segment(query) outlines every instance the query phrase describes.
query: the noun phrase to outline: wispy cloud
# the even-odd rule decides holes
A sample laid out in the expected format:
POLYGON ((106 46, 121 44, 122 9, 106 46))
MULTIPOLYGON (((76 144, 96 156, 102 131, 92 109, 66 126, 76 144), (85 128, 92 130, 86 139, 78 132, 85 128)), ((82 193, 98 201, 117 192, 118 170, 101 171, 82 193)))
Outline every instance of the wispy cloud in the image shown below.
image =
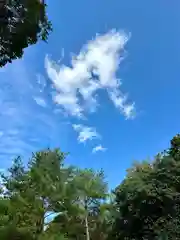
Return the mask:
POLYGON ((54 113, 54 109, 45 108, 41 111, 37 106, 37 104, 43 106, 47 105, 47 99, 45 103, 46 92, 44 92, 45 84, 45 80, 40 76, 36 77, 35 73, 29 72, 28 64, 22 60, 18 60, 7 66, 6 71, 0 73, 0 110, 1 108, 0 117, 0 167, 5 168, 10 164, 12 159, 18 155, 22 155, 23 157, 27 157, 33 151, 58 144, 57 140, 62 130, 60 127, 61 123, 61 120, 58 115, 54 113))
POLYGON ((46 107, 47 105, 47 104, 44 98, 37 96, 38 97, 34 97, 35 102, 40 106, 42 107, 46 107))
POLYGON ((38 105, 45 108, 48 105, 45 99, 46 97, 44 91, 45 93, 45 87, 47 86, 46 81, 46 79, 41 74, 37 74, 36 77, 36 89, 34 86, 33 91, 32 95, 33 94, 35 93, 35 96, 32 96, 32 97, 37 104, 38 105))
POLYGON ((38 87, 39 88, 39 92, 43 92, 46 86, 47 86, 46 81, 46 80, 43 75, 39 74, 36 75, 38 87))
POLYGON ((104 152, 108 149, 106 148, 105 148, 101 145, 99 145, 97 146, 92 149, 92 153, 95 153, 99 151, 104 152))
POLYGON ((57 64, 55 63, 47 57, 45 61, 46 71, 54 86, 56 93, 53 100, 58 104, 69 114, 73 116, 81 117, 90 111, 95 111, 98 105, 97 96, 100 90, 106 90, 109 98, 117 109, 127 118, 134 116, 135 108, 134 103, 128 103, 126 96, 121 90, 121 83, 116 74, 120 64, 124 57, 124 48, 129 38, 129 36, 123 32, 113 30, 103 35, 97 35, 94 40, 89 41, 82 49, 79 54, 74 56, 71 60, 71 66, 67 66, 62 64, 57 64))
POLYGON ((100 136, 97 132, 95 128, 89 127, 79 124, 73 124, 72 126, 74 130, 78 133, 78 141, 81 143, 83 143, 89 140, 95 139, 96 138, 100 138, 100 136))

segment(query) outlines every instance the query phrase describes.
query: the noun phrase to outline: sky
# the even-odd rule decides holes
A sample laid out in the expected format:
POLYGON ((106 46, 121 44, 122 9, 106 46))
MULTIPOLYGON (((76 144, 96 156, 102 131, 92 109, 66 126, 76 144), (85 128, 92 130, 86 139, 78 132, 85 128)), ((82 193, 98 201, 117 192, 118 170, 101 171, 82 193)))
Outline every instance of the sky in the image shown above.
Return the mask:
POLYGON ((48 15, 53 25, 53 31, 49 36, 48 44, 41 42, 26 49, 22 59, 16 60, 0 69, 0 168, 5 169, 10 166, 14 157, 20 154, 26 163, 32 151, 37 151, 49 147, 60 147, 61 151, 69 152, 66 163, 85 168, 104 169, 106 177, 110 187, 115 187, 125 177, 126 169, 130 167, 133 161, 149 159, 169 146, 170 139, 180 131, 180 25, 180 2, 176 0, 171 1, 167 0, 136 1, 124 0, 100 0, 52 1, 48 0, 48 15))

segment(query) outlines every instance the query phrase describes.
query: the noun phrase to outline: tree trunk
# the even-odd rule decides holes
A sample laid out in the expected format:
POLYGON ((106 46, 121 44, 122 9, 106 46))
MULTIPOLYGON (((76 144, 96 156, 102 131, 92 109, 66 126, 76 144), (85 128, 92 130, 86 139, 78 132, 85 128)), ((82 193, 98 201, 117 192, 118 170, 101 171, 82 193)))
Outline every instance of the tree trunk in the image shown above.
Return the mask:
POLYGON ((43 208, 43 212, 42 210, 40 211, 38 216, 36 217, 38 218, 36 224, 36 232, 37 236, 41 235, 42 234, 44 230, 44 226, 45 212, 46 212, 45 209, 45 199, 42 197, 41 207, 43 208))
POLYGON ((90 240, 89 228, 88 221, 88 213, 87 204, 87 200, 85 200, 85 210, 86 212, 85 221, 86 235, 86 240, 90 240))
POLYGON ((86 235, 86 240, 90 240, 89 229, 87 216, 85 217, 85 221, 86 235))

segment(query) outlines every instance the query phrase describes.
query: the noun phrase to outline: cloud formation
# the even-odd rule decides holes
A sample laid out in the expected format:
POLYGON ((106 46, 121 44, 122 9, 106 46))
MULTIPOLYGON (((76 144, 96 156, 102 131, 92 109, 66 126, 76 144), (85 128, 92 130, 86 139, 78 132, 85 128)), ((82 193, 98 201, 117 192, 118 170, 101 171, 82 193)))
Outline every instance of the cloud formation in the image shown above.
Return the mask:
POLYGON ((89 140, 100 138, 100 136, 97 132, 95 128, 89 127, 79 124, 73 124, 72 126, 74 130, 78 133, 78 140, 80 143, 84 143, 89 140))
POLYGON ((117 109, 127 118, 130 118, 134 116, 135 108, 134 103, 128 103, 126 96, 120 89, 121 83, 116 74, 120 64, 124 57, 124 48, 129 38, 127 34, 113 30, 103 35, 97 35, 94 39, 90 41, 83 47, 78 55, 74 55, 71 60, 71 66, 67 66, 62 64, 56 64, 46 56, 45 65, 48 77, 52 82, 56 92, 53 100, 58 104, 71 116, 80 117, 84 116, 88 112, 95 111, 98 105, 97 97, 100 90, 106 90, 109 98, 117 109))
POLYGON ((97 146, 92 149, 92 153, 95 153, 99 151, 104 152, 108 149, 106 148, 105 148, 101 145, 99 145, 97 146))
MULTIPOLYGON (((0 122, 0 161, 5 163, 5 159, 13 157, 17 155, 25 155, 38 148, 49 146, 53 145, 59 137, 61 130, 59 126, 60 122, 57 112, 65 113, 78 118, 85 117, 87 113, 97 111, 98 107, 102 104, 98 96, 100 91, 106 91, 108 98, 119 111, 127 118, 133 117, 135 107, 134 103, 129 103, 127 97, 121 90, 121 82, 116 75, 120 64, 124 57, 124 48, 129 38, 126 34, 114 30, 102 35, 98 35, 92 40, 82 47, 81 51, 70 59, 71 64, 67 66, 60 63, 55 63, 47 57, 45 63, 47 74, 52 83, 54 92, 53 100, 57 103, 59 108, 57 109, 49 103, 46 92, 45 92, 48 87, 46 80, 42 75, 37 75, 37 79, 29 70, 29 63, 24 60, 18 60, 11 65, 6 66, 6 71, 0 71, 1 82, 0 83, 0 107, 1 111, 0 122)), ((74 124, 73 128, 78 134, 78 141, 82 143, 95 139, 101 139, 95 128, 79 124, 74 124)), ((93 149, 93 153, 106 150, 100 144, 93 149)))

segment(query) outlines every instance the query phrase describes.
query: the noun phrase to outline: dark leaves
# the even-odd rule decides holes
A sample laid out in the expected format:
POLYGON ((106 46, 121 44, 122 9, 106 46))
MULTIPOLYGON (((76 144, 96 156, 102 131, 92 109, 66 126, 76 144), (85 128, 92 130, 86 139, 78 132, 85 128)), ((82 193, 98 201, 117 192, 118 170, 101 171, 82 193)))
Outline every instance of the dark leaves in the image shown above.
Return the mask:
POLYGON ((24 1, 20 0, 18 1, 11 1, 3 8, 4 10, 1 9, 0 16, 0 67, 4 66, 7 62, 11 63, 13 59, 21 58, 23 54, 25 48, 26 48, 30 45, 35 44, 39 40, 47 41, 49 33, 52 31, 52 26, 48 19, 46 15, 46 5, 42 3, 38 0, 28 0, 24 1))

